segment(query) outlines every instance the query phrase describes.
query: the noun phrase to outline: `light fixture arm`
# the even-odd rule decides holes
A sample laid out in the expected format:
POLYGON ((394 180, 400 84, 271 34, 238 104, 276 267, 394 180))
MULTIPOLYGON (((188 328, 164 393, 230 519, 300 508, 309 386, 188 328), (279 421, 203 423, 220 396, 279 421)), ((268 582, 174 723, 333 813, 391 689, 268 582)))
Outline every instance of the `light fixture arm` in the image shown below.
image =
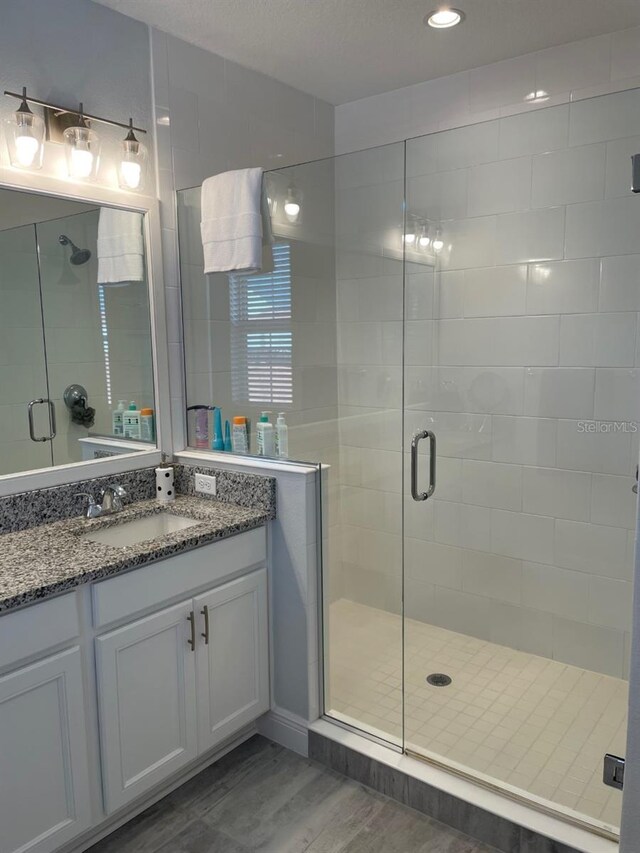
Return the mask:
POLYGON ((42 100, 27 96, 25 86, 21 94, 6 90, 3 95, 20 100, 22 102, 19 110, 31 112, 28 105, 31 104, 52 110, 59 114, 68 114, 77 116, 84 122, 79 126, 86 126, 85 119, 92 122, 96 122, 111 126, 123 128, 142 133, 147 133, 146 129, 139 127, 133 125, 132 119, 125 123, 84 112, 82 103, 79 106, 79 110, 74 110, 42 100))

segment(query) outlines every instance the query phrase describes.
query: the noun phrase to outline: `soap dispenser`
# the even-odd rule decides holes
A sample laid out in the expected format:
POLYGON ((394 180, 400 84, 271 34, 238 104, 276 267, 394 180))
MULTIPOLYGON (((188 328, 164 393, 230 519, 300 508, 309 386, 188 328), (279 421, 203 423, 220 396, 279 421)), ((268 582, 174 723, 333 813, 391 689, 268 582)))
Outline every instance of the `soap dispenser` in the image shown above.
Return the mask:
POLYGON ((257 436, 258 454, 262 456, 275 456, 274 428, 269 419, 270 411, 263 411, 257 425, 257 436))

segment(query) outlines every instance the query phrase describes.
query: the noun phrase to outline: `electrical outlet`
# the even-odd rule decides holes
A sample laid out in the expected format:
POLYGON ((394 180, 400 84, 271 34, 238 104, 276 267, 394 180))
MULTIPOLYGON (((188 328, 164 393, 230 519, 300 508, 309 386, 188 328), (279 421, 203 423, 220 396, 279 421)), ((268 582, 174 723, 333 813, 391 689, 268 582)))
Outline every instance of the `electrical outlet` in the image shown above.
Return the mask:
POLYGON ((216 494, 216 477, 214 476, 197 473, 195 475, 195 492, 215 496, 216 494))

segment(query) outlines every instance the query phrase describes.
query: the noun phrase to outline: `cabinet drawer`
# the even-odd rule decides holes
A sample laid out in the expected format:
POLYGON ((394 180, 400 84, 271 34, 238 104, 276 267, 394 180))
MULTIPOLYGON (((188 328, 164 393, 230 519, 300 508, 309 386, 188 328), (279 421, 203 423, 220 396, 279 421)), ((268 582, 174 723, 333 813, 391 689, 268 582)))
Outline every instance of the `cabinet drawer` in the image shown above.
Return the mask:
POLYGON ((92 590, 94 625, 98 627, 114 622, 153 607, 207 585, 212 585, 239 571, 266 562, 266 528, 261 527, 190 551, 183 552, 161 561, 134 570, 124 575, 95 584, 92 590))
POLYGON ((17 661, 39 653, 76 638, 79 634, 79 621, 75 591, 4 615, 0 615, 0 669, 8 666, 17 661))

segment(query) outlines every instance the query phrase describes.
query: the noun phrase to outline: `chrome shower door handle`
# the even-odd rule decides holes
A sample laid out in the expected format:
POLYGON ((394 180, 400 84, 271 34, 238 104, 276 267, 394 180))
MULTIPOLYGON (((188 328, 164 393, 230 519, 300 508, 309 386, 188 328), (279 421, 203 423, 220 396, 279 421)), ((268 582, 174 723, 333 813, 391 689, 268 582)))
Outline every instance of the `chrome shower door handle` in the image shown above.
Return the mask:
POLYGON ((413 436, 411 444, 411 492, 413 500, 418 501, 425 501, 434 494, 436 485, 436 436, 431 430, 423 430, 418 432, 413 436), (428 437, 430 444, 430 480, 427 492, 418 492, 418 448, 419 442, 428 437))
POLYGON ((56 436, 56 420, 55 405, 51 400, 47 399, 44 401, 48 404, 50 416, 50 434, 47 440, 53 441, 56 436))
POLYGON ((37 398, 29 402, 28 407, 28 418, 30 439, 35 442, 41 442, 52 441, 56 436, 56 424, 55 407, 52 401, 46 398, 37 398), (46 403, 49 407, 50 427, 50 434, 47 436, 37 437, 34 430, 33 409, 35 405, 41 405, 46 403))

